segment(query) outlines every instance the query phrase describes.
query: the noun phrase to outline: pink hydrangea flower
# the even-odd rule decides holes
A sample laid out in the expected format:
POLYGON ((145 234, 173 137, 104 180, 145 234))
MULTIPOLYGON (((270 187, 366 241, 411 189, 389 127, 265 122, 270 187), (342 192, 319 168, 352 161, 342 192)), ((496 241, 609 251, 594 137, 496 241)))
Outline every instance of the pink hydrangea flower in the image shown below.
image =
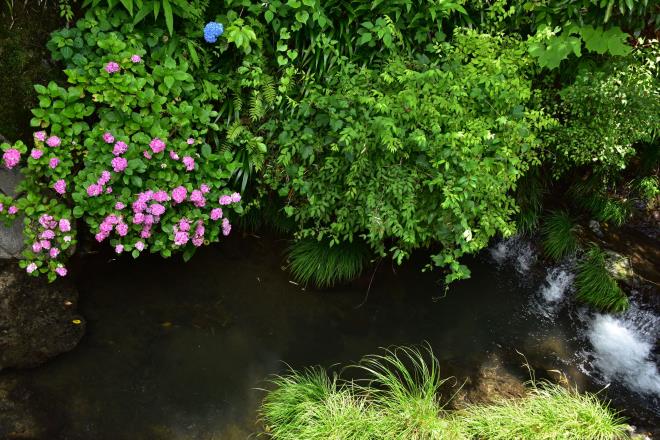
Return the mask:
POLYGON ((146 210, 147 206, 146 202, 142 200, 139 199, 132 203, 132 207, 133 211, 137 213, 146 210))
POLYGON ((58 165, 60 161, 59 158, 55 157, 54 157, 49 160, 49 167, 52 169, 56 168, 58 165))
POLYGON ((175 245, 181 246, 186 244, 189 240, 189 236, 187 232, 183 231, 180 231, 175 233, 174 241, 175 245))
POLYGON ((182 218, 179 223, 178 225, 178 229, 182 231, 186 231, 186 232, 190 230, 190 224, 188 220, 184 218, 182 218))
POLYGON ((105 222, 109 224, 114 225, 120 222, 120 217, 114 214, 109 214, 104 220, 105 222))
POLYGON ((141 56, 137 54, 135 54, 131 56, 131 62, 136 63, 140 63, 142 60, 141 56))
POLYGON ((71 231, 71 225, 69 220, 67 219, 60 219, 59 221, 59 225, 58 225, 61 232, 67 232, 71 231))
POLYGON ((44 131, 39 131, 34 133, 34 138, 39 141, 44 142, 46 139, 46 132, 44 131))
POLYGON ((203 194, 200 190, 193 190, 190 196, 190 201, 194 203, 196 207, 204 207, 206 203, 206 200, 203 194))
POLYGON ((114 136, 109 132, 105 132, 103 135, 103 141, 109 144, 114 142, 115 140, 114 136))
POLYGON ((158 216, 162 215, 165 211, 165 207, 163 205, 156 203, 154 203, 150 205, 150 211, 152 215, 158 216))
POLYGON ((46 144, 51 147, 56 147, 60 146, 61 142, 61 139, 57 136, 51 136, 46 140, 46 144))
POLYGON ((37 148, 35 148, 31 150, 31 154, 30 155, 33 159, 37 160, 41 158, 43 155, 43 151, 37 148))
POLYGON ((93 197, 97 196, 101 194, 103 190, 102 186, 97 184, 90 184, 87 188, 87 192, 88 196, 93 197))
POLYGON ((58 266, 55 270, 55 271, 58 275, 62 277, 66 276, 68 272, 66 268, 62 266, 58 266))
POLYGON ((203 245, 204 241, 203 237, 197 237, 197 236, 192 239, 192 242, 195 247, 199 247, 203 245))
POLYGON ((193 145, 195 141, 193 138, 188 138, 186 142, 187 142, 188 145, 193 145))
POLYGON ((227 195, 224 195, 219 198, 219 204, 222 205, 228 205, 232 203, 232 201, 231 197, 227 195))
POLYGON ((146 159, 150 160, 152 157, 150 152, 146 150, 144 152, 143 150, 143 155, 146 159))
POLYGON ((125 247, 121 244, 117 244, 115 247, 115 251, 117 254, 121 254, 123 252, 124 248, 125 247))
POLYGON ((145 246, 144 242, 140 241, 137 241, 134 246, 139 251, 143 251, 145 247, 145 246))
POLYGON ((140 237, 144 239, 150 238, 151 236, 151 231, 150 227, 145 226, 140 233, 140 237))
POLYGON ((187 194, 187 190, 184 186, 180 186, 172 190, 172 199, 177 203, 181 203, 186 200, 187 194))
POLYGON ((235 192, 231 194, 231 198, 232 202, 237 203, 241 201, 241 196, 239 193, 235 192))
POLYGON ((114 208, 117 210, 122 210, 127 206, 124 203, 120 202, 116 202, 114 208))
POLYGON ((209 186, 206 184, 202 184, 200 187, 201 192, 205 194, 209 192, 210 190, 209 186))
POLYGON ((1 213, 4 209, 4 206, 1 202, 0 204, 0 211, 1 213))
POLYGON ((41 252, 42 248, 40 242, 35 242, 32 244, 32 248, 33 252, 37 253, 41 252))
POLYGON ((7 168, 11 169, 15 167, 20 162, 21 152, 14 148, 11 148, 6 150, 3 154, 3 160, 7 168))
POLYGON ((49 228, 51 226, 49 226, 51 222, 53 219, 53 217, 47 214, 44 214, 39 217, 38 221, 41 226, 45 228, 49 228))
POLYGON ((115 172, 123 172, 127 167, 127 159, 126 159, 122 157, 116 157, 112 159, 111 164, 115 172))
POLYGON ((42 240, 41 239, 40 244, 42 248, 42 249, 49 250, 51 247, 51 242, 48 240, 42 240))
POLYGON ((189 156, 185 156, 182 160, 185 166, 187 171, 191 171, 193 170, 195 166, 195 162, 193 158, 189 156))
POLYGON ((162 190, 161 190, 154 192, 152 199, 156 201, 162 203, 168 201, 170 198, 167 192, 162 190))
POLYGON ((55 235, 54 231, 48 229, 44 231, 43 231, 40 236, 41 239, 52 239, 56 236, 55 235))
POLYGON ((12 205, 8 208, 8 213, 11 215, 13 215, 17 213, 18 212, 18 208, 16 206, 12 205))
POLYGON ((221 208, 215 208, 211 210, 211 214, 210 215, 211 219, 215 221, 219 220, 223 216, 223 212, 221 208))
POLYGON ((154 221, 155 220, 153 215, 149 214, 146 214, 144 217, 144 224, 147 226, 149 226, 153 225, 154 221))
POLYGON ((64 179, 58 179, 53 186, 54 190, 59 194, 61 194, 61 195, 66 193, 66 183, 64 179))
POLYGON ((158 138, 153 138, 149 145, 152 150, 155 154, 159 153, 165 150, 166 145, 165 142, 158 138))
POLYGON ((58 248, 52 247, 49 252, 50 257, 52 258, 56 258, 59 254, 60 252, 58 248))
POLYGON ((113 148, 113 155, 118 156, 126 152, 128 148, 128 146, 125 142, 121 141, 117 141, 119 142, 116 142, 113 148))
POLYGON ((111 178, 111 174, 109 171, 105 170, 101 173, 101 175, 99 179, 98 178, 97 184, 102 186, 108 183, 111 178))
POLYGON ((121 223, 116 226, 116 230, 119 235, 123 237, 127 235, 128 231, 128 225, 124 223, 121 223))
POLYGON ((231 225, 228 220, 229 219, 225 218, 222 223, 222 232, 224 236, 228 236, 230 233, 231 229, 231 225))
POLYGON ((108 194, 111 194, 113 191, 112 187, 107 187, 105 192, 108 194))
POLYGON ((33 262, 29 264, 28 264, 26 268, 26 272, 30 274, 37 270, 37 265, 33 262))
POLYGON ((179 157, 177 153, 171 150, 170 150, 169 154, 171 158, 171 159, 175 160, 179 160, 179 157))
POLYGON ((99 232, 104 234, 108 234, 112 231, 114 227, 113 224, 112 224, 106 220, 99 225, 99 232))
POLYGON ((107 238, 108 236, 108 234, 101 232, 100 232, 95 235, 95 240, 96 238, 97 242, 101 242, 107 238))
POLYGON ((133 219, 133 223, 136 224, 142 224, 144 221, 145 216, 142 212, 138 212, 134 214, 133 219))
POLYGON ((117 72, 121 69, 120 68, 119 64, 113 61, 114 62, 109 62, 105 65, 105 69, 107 73, 112 74, 117 72))

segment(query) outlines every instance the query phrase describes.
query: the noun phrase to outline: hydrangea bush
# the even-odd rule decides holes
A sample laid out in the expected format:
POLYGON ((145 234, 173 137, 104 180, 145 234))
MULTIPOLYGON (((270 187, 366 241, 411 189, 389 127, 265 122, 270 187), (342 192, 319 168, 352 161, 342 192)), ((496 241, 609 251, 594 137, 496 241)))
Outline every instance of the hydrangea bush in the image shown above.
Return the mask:
POLYGON ((146 250, 166 257, 181 250, 187 260, 197 247, 217 241, 231 232, 230 216, 241 211, 241 195, 227 187, 227 181, 236 167, 232 152, 215 149, 206 140, 209 130, 217 130, 215 104, 210 97, 197 87, 189 64, 182 58, 175 58, 162 48, 161 40, 146 38, 144 34, 132 33, 130 24, 118 31, 98 12, 80 20, 75 28, 54 35, 52 46, 54 58, 66 61, 67 88, 51 83, 46 87, 36 86, 39 97, 39 108, 35 109, 32 125, 37 127, 32 148, 20 143, 2 145, 4 166, 10 168, 21 166, 26 179, 19 186, 16 199, 2 196, 2 213, 8 222, 24 211, 26 247, 22 264, 30 274, 47 273, 51 279, 66 274, 65 260, 76 241, 74 218, 82 220, 98 242, 108 242, 118 254, 128 252, 137 257, 146 250), (71 47, 78 49, 74 55, 65 49, 71 47))

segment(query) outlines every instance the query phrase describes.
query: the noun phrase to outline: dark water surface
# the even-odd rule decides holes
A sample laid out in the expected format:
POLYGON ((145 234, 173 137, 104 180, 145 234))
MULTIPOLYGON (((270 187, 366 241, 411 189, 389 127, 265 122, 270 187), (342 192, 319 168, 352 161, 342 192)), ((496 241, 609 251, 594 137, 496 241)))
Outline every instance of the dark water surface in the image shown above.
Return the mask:
MULTIPOLYGON (((362 305, 371 274, 350 287, 321 292, 306 290, 292 283, 283 268, 282 244, 270 239, 246 237, 200 251, 189 263, 157 258, 108 260, 108 256, 88 256, 79 267, 80 312, 87 318, 87 335, 76 349, 39 368, 15 374, 46 407, 53 424, 51 439, 244 439, 259 430, 256 413, 268 375, 286 371, 283 361, 294 367, 353 362, 385 345, 430 343, 440 360, 445 373, 464 378, 472 374, 495 352, 517 374, 521 374, 519 349, 535 367, 561 369, 582 388, 597 389, 603 386, 580 370, 578 354, 586 345, 569 310, 547 317, 530 311, 545 273, 523 280, 514 266, 498 266, 488 253, 468 262, 473 272, 472 279, 455 284, 446 296, 437 281, 441 274, 419 272, 424 260, 398 268, 380 266, 366 302, 362 305)), ((621 386, 608 389, 620 408, 625 406, 646 428, 658 423, 657 396, 645 399, 621 386)))

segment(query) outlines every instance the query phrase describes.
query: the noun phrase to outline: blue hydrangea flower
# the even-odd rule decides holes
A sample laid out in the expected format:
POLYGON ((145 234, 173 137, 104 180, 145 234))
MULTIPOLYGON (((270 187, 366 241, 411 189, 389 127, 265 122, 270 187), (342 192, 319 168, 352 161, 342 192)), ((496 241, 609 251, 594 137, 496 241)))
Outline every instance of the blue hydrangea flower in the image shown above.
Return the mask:
POLYGON ((224 31, 224 26, 220 23, 214 22, 210 22, 204 26, 204 39, 209 43, 215 43, 218 37, 222 35, 224 31))

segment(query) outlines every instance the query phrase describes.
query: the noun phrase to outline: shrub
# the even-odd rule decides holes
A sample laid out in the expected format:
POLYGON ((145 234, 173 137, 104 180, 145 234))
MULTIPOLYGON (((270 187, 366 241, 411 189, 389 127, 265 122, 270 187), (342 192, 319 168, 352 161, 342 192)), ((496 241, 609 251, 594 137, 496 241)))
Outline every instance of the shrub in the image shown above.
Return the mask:
POLYGON ((306 285, 310 283, 320 288, 333 286, 338 283, 349 281, 358 277, 369 262, 369 252, 365 245, 360 242, 331 244, 328 240, 318 241, 311 239, 303 239, 293 243, 287 251, 288 259, 290 263, 289 268, 297 281, 306 285))
POLYGON ((560 260, 575 253, 579 246, 578 238, 575 232, 576 226, 567 211, 560 210, 551 212, 545 219, 541 230, 543 237, 543 245, 545 253, 552 258, 556 260, 560 260))
POLYGON ((619 312, 626 310, 629 306, 629 301, 627 297, 623 292, 616 281, 609 273, 606 268, 605 253, 598 246, 593 246, 588 251, 582 260, 578 263, 577 274, 575 279, 578 299, 592 306, 604 311, 619 312))
MULTIPOLYGON (((34 145, 22 171, 26 178, 19 186, 17 200, 11 201, 32 220, 26 223, 27 248, 24 254, 28 271, 34 274, 47 273, 51 279, 60 274, 67 253, 44 253, 53 243, 36 246, 35 233, 54 235, 38 229, 59 219, 82 218, 100 243, 108 238, 117 253, 130 252, 136 258, 145 249, 168 257, 175 251, 184 251, 184 258, 189 258, 197 247, 217 240, 231 231, 229 218, 234 210, 240 212, 240 195, 228 188, 227 183, 236 165, 231 151, 219 151, 206 141, 207 133, 218 128, 214 121, 214 98, 196 85, 191 66, 184 58, 173 58, 158 38, 147 38, 114 16, 110 19, 98 11, 77 22, 76 29, 67 29, 53 36, 52 42, 65 40, 66 44, 53 43, 51 47, 59 58, 67 63, 66 73, 69 86, 65 88, 52 82, 47 87, 35 85, 39 98, 39 108, 33 110, 32 124, 42 129, 35 133, 34 145), (37 224, 36 219, 42 213, 54 218, 37 224), (70 45, 79 49, 74 55, 69 54, 70 45)), ((14 168, 17 157, 26 155, 28 146, 2 144, 6 166, 14 168)))
POLYGON ((660 113, 659 84, 656 59, 658 54, 658 44, 651 44, 650 48, 637 50, 633 55, 619 60, 606 62, 602 67, 580 69, 574 82, 560 91, 556 106, 556 115, 563 123, 548 133, 547 138, 551 153, 549 159, 555 163, 555 172, 560 173, 577 166, 592 166, 597 172, 607 174, 625 168, 629 159, 635 152, 635 144, 641 142, 652 142, 660 131, 660 123, 656 115, 660 113))
POLYGON ((280 195, 288 197, 287 211, 303 227, 297 235, 302 238, 329 239, 337 244, 362 236, 376 255, 391 256, 398 264, 406 259, 412 250, 433 245, 440 249, 433 257, 434 265, 448 269, 447 282, 469 276, 469 270, 458 261, 461 256, 482 249, 497 232, 509 236, 514 230, 515 201, 509 193, 530 164, 536 163, 537 133, 552 121, 533 107, 531 85, 526 76, 527 59, 525 44, 514 38, 484 35, 468 30, 455 32, 453 44, 437 44, 436 61, 423 63, 405 57, 393 57, 379 70, 343 63, 340 73, 324 78, 322 83, 308 79, 302 96, 292 96, 290 109, 278 123, 281 128, 274 144, 271 166, 267 168, 265 178, 280 195))

